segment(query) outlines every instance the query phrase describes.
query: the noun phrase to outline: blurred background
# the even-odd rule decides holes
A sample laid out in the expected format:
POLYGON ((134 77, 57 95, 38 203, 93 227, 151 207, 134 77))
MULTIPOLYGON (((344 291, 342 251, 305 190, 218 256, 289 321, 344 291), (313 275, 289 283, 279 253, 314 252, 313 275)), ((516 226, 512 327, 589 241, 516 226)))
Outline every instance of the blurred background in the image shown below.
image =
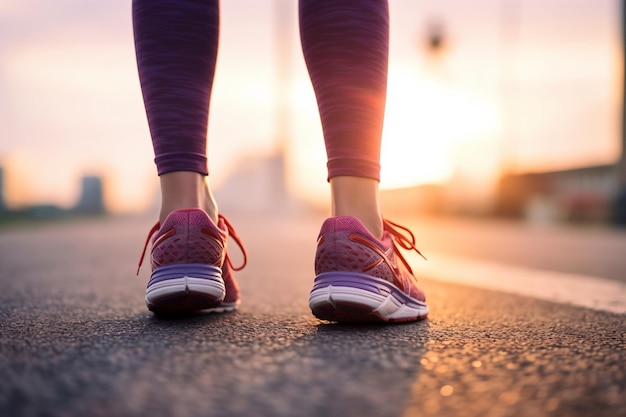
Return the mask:
MULTIPOLYGON (((620 0, 390 0, 391 42, 387 105, 382 154, 382 188, 385 208, 416 213, 515 217, 537 223, 572 221, 608 224, 626 223, 624 161, 622 127, 623 63, 621 19, 622 8, 620 0)), ((158 205, 158 182, 136 68, 129 1, 63 0, 3 0, 0 4, 0 218, 56 217, 77 213, 152 213, 158 205)), ((212 185, 218 190, 221 207, 267 211, 279 205, 325 209, 329 203, 325 153, 317 108, 300 49, 296 0, 263 1, 230 0, 221 2, 221 38, 208 135, 209 161, 212 185)))

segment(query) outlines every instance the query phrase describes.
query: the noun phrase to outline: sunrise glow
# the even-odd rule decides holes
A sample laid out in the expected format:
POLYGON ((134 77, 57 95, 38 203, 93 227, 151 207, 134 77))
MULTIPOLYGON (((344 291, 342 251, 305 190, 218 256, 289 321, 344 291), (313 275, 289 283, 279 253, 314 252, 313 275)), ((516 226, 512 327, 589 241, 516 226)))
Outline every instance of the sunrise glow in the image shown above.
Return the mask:
POLYGON ((454 157, 455 151, 462 144, 474 141, 478 142, 495 133, 498 126, 497 112, 494 103, 483 101, 469 93, 449 87, 440 82, 421 77, 417 73, 404 70, 397 70, 390 73, 388 88, 387 107, 381 155, 382 173, 381 187, 386 188, 405 187, 425 183, 441 183, 450 179, 457 162, 454 157))

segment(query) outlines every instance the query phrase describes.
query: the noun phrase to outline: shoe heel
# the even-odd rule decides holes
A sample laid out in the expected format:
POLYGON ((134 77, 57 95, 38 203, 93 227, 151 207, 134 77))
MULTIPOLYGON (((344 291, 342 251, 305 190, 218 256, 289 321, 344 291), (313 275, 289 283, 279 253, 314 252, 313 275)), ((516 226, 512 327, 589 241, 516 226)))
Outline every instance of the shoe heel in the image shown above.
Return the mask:
POLYGON ((313 314, 318 318, 324 320, 342 322, 398 322, 413 321, 425 318, 429 312, 426 305, 403 294, 393 285, 383 280, 360 273, 339 271, 335 272, 328 272, 317 275, 309 299, 309 305, 313 314))

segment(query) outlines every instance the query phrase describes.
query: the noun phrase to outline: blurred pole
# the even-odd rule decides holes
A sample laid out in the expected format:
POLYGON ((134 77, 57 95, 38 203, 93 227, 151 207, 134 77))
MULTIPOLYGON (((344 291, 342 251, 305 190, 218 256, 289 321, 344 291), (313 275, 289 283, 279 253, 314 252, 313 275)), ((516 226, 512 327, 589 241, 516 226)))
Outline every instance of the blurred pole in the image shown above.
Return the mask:
POLYGON ((273 197, 283 199, 286 195, 285 162, 291 128, 290 94, 292 87, 292 49, 293 35, 291 28, 294 16, 293 0, 274 0, 274 6, 274 37, 274 42, 276 50, 274 90, 275 120, 274 124, 275 132, 275 141, 273 183, 273 197))
POLYGON ((622 106, 621 129, 621 137, 622 147, 621 156, 617 165, 619 189, 613 204, 612 217, 613 223, 624 226, 626 223, 626 0, 620 0, 620 27, 622 50, 622 106))
POLYGON ((626 0, 622 0, 620 3, 620 22, 622 50, 622 98, 623 96, 622 105, 622 122, 621 131, 622 149, 620 161, 620 187, 625 190, 626 186, 626 0))
POLYGON ((498 46, 500 58, 500 97, 501 119, 500 155, 501 175, 505 175, 516 171, 517 165, 518 120, 517 72, 517 65, 515 51, 518 43, 520 20, 520 2, 516 0, 500 0, 500 37, 498 46))

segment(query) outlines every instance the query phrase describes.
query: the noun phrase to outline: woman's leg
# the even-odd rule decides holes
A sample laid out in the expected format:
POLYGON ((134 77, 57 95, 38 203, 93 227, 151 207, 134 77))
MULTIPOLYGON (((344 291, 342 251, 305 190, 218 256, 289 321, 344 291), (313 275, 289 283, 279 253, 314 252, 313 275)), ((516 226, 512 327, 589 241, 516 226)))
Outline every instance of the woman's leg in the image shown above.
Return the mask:
POLYGON ((378 200, 378 187, 380 168, 380 148, 386 95, 389 37, 389 14, 387 0, 301 0, 299 5, 300 29, 303 51, 318 103, 328 158, 328 175, 331 186, 333 216, 350 215, 358 217, 375 236, 382 237, 383 227, 378 200))
POLYGON ((229 238, 242 245, 231 225, 223 216, 219 215, 207 181, 206 140, 209 106, 216 63, 219 31, 219 0, 133 0, 133 21, 136 50, 141 85, 161 183, 162 204, 159 222, 152 229, 146 242, 139 267, 150 240, 152 244, 150 255, 152 271, 146 290, 146 302, 149 309, 158 313, 185 313, 208 309, 218 312, 234 310, 239 303, 239 289, 233 275, 233 268, 225 249, 229 238))
POLYGON ((132 8, 135 43, 140 80, 155 154, 155 160, 160 178, 162 195, 161 223, 171 211, 186 208, 203 208, 217 223, 217 208, 211 194, 207 179, 206 140, 209 106, 217 56, 219 29, 219 0, 133 0, 132 8))

